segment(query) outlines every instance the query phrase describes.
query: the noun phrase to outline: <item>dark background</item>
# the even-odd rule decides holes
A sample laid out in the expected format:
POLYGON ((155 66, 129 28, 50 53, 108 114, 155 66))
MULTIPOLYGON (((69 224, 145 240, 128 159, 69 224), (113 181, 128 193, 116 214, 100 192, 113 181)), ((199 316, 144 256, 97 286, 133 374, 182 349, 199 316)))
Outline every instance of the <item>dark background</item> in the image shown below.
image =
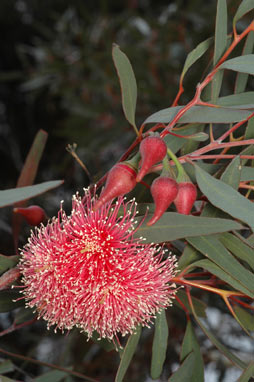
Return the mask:
MULTIPOLYGON (((42 205, 50 216, 56 215, 61 199, 70 204, 71 195, 89 184, 87 176, 66 150, 66 144, 78 143, 77 153, 84 162, 92 175, 93 179, 97 179, 115 163, 135 138, 134 131, 125 119, 122 111, 120 89, 111 54, 112 43, 117 43, 130 59, 136 76, 138 87, 138 97, 136 121, 138 126, 152 113, 171 105, 177 92, 179 79, 186 56, 200 42, 213 35, 216 12, 216 1, 190 0, 163 1, 159 0, 92 1, 76 0, 0 0, 0 34, 1 38, 0 75, 0 138, 1 190, 15 187, 23 163, 37 131, 44 128, 49 134, 48 140, 35 183, 56 179, 65 179, 62 187, 35 199, 36 203, 42 205)), ((3 338, 3 347, 21 354, 26 354, 42 360, 68 365, 73 364, 75 369, 104 382, 113 380, 119 360, 115 352, 108 353, 75 331, 64 336, 47 331, 44 322, 39 322, 3 338)), ((160 381, 165 381, 177 366, 180 347, 185 328, 185 315, 177 308, 171 308, 169 318, 170 337, 165 371, 160 381)), ((153 331, 145 330, 136 356, 128 372, 127 381, 149 381, 149 373, 153 331)), ((207 365, 207 382, 230 382, 236 379, 227 374, 234 371, 219 357, 214 357, 211 345, 205 344, 205 361, 207 365)), ((195 87, 213 56, 211 51, 205 58, 200 60, 188 73, 185 80, 185 91, 180 103, 186 103, 194 95, 195 87)), ((0 223, 1 237, 0 253, 13 254, 11 227, 11 207, 1 211, 0 223)), ((16 361, 17 369, 10 376, 27 382, 48 369, 16 361)), ((0 324, 3 330, 10 325, 17 312, 1 315, 0 324)), ((239 0, 228 1, 229 21, 237 9, 239 0)), ((210 314, 219 323, 225 320, 222 306, 220 316, 213 309, 210 314)), ((20 246, 25 242, 28 228, 24 227, 20 239, 20 246)), ((201 342, 204 338, 201 332, 197 332, 201 342)), ((223 89, 227 93, 227 83, 223 89)))

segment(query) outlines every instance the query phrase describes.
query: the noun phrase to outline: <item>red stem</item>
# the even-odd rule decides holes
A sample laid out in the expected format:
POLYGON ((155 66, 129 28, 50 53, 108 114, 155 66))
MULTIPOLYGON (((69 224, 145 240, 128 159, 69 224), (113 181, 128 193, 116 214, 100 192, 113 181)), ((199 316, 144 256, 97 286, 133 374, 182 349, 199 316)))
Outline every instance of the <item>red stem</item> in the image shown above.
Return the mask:
MULTIPOLYGON (((202 90, 207 86, 209 82, 211 82, 214 76, 217 72, 222 64, 234 49, 237 45, 249 32, 254 30, 254 21, 239 35, 234 34, 234 40, 230 46, 218 62, 213 69, 206 77, 203 82, 197 85, 196 92, 192 100, 179 111, 170 123, 169 123, 161 134, 162 139, 168 132, 179 120, 190 108, 196 105, 200 102, 200 98, 202 90)), ((176 100, 178 102, 178 94, 176 100)), ((180 86, 179 91, 180 93, 180 86)))

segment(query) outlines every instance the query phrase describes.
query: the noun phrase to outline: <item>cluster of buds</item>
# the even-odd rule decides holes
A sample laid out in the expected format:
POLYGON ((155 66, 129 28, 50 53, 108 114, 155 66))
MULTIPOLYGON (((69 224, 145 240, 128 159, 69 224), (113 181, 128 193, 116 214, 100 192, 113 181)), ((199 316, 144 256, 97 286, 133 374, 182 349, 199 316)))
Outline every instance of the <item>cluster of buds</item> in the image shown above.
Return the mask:
POLYGON ((151 185, 151 192, 155 205, 155 210, 153 216, 147 224, 152 225, 156 223, 172 203, 174 202, 177 212, 186 215, 190 214, 192 208, 197 196, 197 192, 196 187, 192 184, 182 168, 176 180, 171 175, 168 164, 167 153, 167 146, 163 139, 158 135, 151 135, 142 140, 138 153, 135 157, 128 161, 117 163, 108 173, 105 186, 99 198, 95 204, 94 211, 98 210, 101 206, 115 198, 126 194, 133 190, 137 182, 141 182, 144 176, 149 173, 154 165, 163 161, 164 165, 162 174, 153 181, 151 185))

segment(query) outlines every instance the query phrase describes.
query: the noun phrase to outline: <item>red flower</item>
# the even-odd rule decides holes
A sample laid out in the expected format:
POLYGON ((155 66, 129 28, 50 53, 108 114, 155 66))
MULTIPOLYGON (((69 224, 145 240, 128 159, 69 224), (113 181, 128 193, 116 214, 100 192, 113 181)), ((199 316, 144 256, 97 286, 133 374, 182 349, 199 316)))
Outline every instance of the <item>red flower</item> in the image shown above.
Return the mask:
POLYGON ((68 217, 61 208, 58 218, 54 218, 47 226, 42 226, 33 233, 23 250, 20 266, 25 286, 23 293, 29 307, 36 307, 40 317, 48 321, 48 326, 55 325, 60 329, 70 329, 76 326, 87 333, 90 339, 93 331, 97 331, 101 337, 111 339, 119 333, 125 335, 132 332, 138 324, 148 326, 152 319, 158 311, 169 306, 176 292, 175 285, 170 281, 175 274, 175 257, 169 257, 162 261, 165 251, 158 247, 150 244, 144 244, 133 236, 138 227, 135 228, 136 203, 132 201, 125 203, 123 197, 118 198, 116 204, 108 203, 102 206, 98 211, 94 212, 93 207, 96 200, 87 189, 83 200, 77 194, 73 198, 72 214, 68 217))

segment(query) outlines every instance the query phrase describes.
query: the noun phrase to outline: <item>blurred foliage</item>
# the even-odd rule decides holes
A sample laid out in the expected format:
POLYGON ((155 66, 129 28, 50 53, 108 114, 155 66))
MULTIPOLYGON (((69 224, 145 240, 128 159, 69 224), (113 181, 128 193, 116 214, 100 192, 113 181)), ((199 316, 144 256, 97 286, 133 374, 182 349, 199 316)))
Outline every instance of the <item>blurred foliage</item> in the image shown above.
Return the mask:
MULTIPOLYGON (((2 189, 14 187, 33 139, 39 129, 45 129, 49 134, 46 153, 42 159, 36 181, 41 182, 51 179, 65 179, 65 188, 57 193, 44 196, 41 201, 50 216, 56 212, 61 199, 70 200, 70 195, 88 184, 88 177, 64 148, 75 141, 78 145, 77 152, 95 179, 106 172, 122 154, 135 137, 132 127, 126 122, 122 109, 119 83, 111 55, 112 43, 117 43, 130 59, 138 82, 138 98, 136 120, 138 126, 151 114, 171 105, 177 92, 180 74, 187 55, 200 42, 213 35, 217 1, 189 0, 161 1, 143 0, 110 1, 102 0, 97 2, 78 0, 70 2, 66 0, 1 0, 0 7, 1 53, 0 72, 0 161, 5 164, 2 173, 2 189)), ((100 347, 97 342, 86 342, 86 338, 75 330, 65 336, 46 331, 46 326, 42 321, 3 338, 2 347, 13 352, 30 356, 46 362, 53 362, 97 378, 103 382, 112 381, 119 362, 119 353, 104 351, 103 347, 110 351, 107 343, 100 347)), ((199 290, 198 297, 209 304, 208 321, 223 338, 224 343, 233 346, 229 339, 238 340, 238 354, 244 357, 248 352, 241 343, 241 333, 226 309, 218 300, 199 290), (228 323, 227 331, 220 331, 224 322, 228 323), (219 308, 221 315, 213 307, 219 308)), ((169 337, 166 362, 160 381, 164 381, 179 365, 179 344, 184 339, 185 315, 176 305, 168 313, 169 337)), ((128 370, 128 378, 132 381, 148 381, 152 343, 152 332, 144 329, 135 357, 128 370)), ((49 370, 45 366, 27 363, 23 360, 15 360, 15 364, 1 365, 7 375, 19 381, 30 381, 49 370)), ((214 370, 218 381, 230 381, 230 370, 236 370, 214 354, 214 346, 206 344, 205 362, 208 369, 214 370)), ((194 85, 201 79, 200 67, 205 68, 210 64, 209 55, 189 70, 184 83, 185 91, 180 103, 186 103, 194 95, 194 85)), ((1 313, 1 330, 5 330, 14 322, 21 324, 35 316, 22 307, 9 313, 1 313)), ((7 209, 7 215, 0 219, 0 231, 7 233, 2 239, 0 252, 11 254, 12 240, 9 215, 11 211, 7 209)), ((45 374, 44 379, 76 381, 77 377, 60 374, 45 374)), ((228 4, 229 19, 235 13, 239 0, 230 0, 228 4)), ((197 330, 198 341, 205 344, 204 334, 197 330)), ((223 91, 227 95, 230 74, 223 85, 223 91)), ((246 20, 239 22, 239 29, 244 28, 246 20)))

